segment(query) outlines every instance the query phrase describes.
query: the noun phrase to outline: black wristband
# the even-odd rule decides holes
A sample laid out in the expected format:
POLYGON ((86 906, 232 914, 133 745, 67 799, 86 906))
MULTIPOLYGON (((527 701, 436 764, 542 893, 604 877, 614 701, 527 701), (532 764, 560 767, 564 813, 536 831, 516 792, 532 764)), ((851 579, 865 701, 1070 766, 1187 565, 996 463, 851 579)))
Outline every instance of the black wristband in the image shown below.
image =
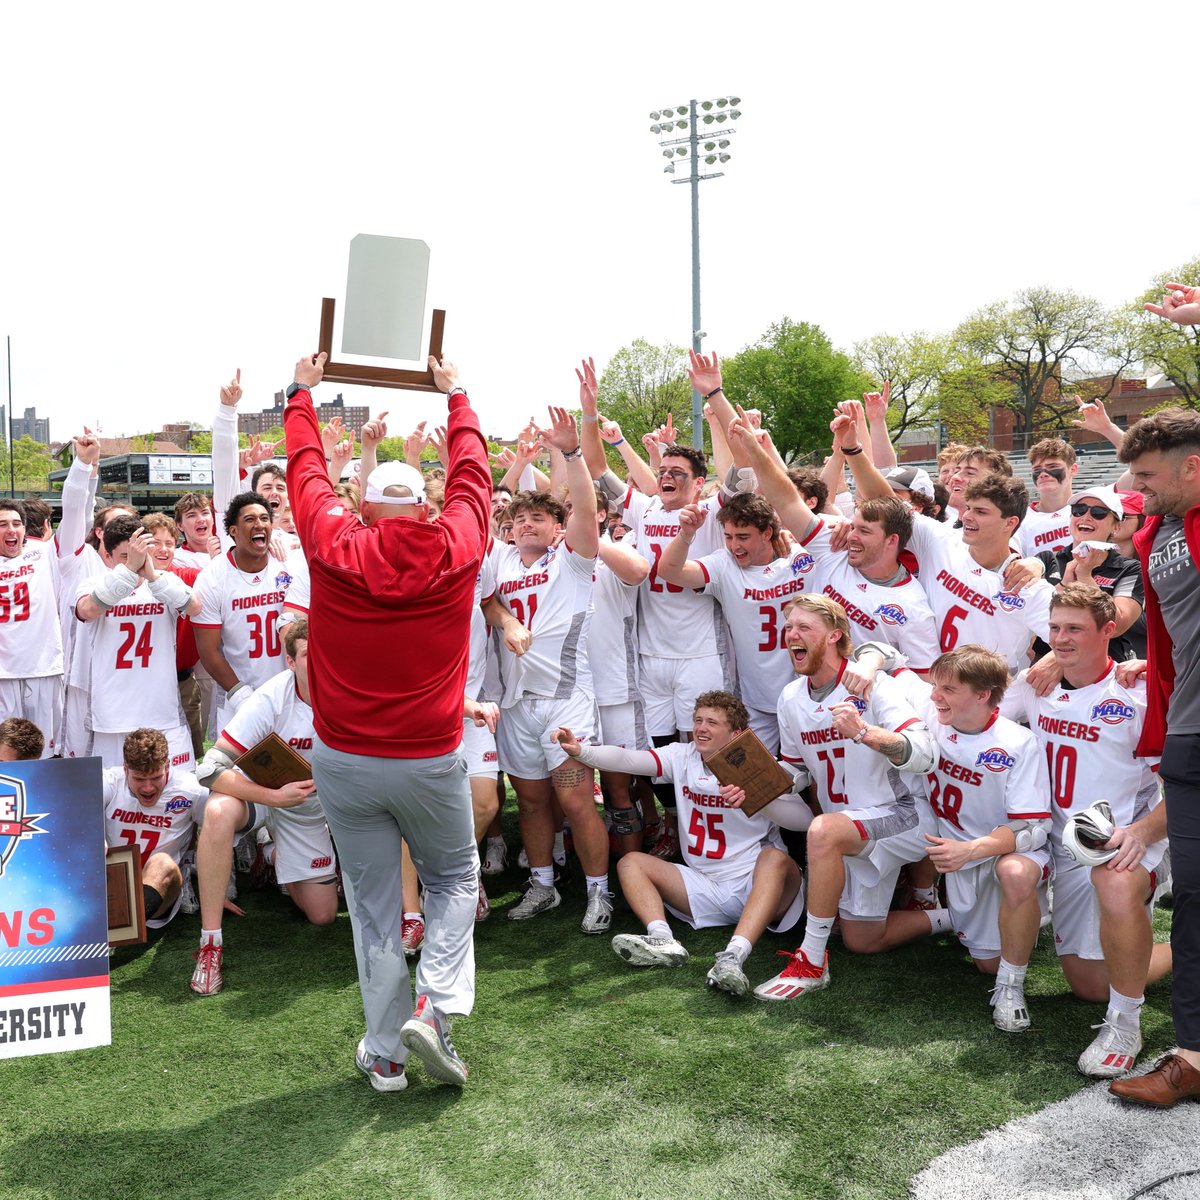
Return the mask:
POLYGON ((710 400, 710 399, 717 394, 723 391, 723 387, 720 385, 704 396, 705 401, 710 400))
POLYGON ((855 456, 863 453, 863 446, 858 446, 852 449, 848 448, 843 448, 842 452, 844 456, 855 456))

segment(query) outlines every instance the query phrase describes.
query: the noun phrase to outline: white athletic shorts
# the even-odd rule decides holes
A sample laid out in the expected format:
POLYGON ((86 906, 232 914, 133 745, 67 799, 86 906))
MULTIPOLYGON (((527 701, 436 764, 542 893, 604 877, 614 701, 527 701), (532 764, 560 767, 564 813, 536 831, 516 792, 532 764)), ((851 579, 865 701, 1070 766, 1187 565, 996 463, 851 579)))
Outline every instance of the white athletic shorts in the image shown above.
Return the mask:
MULTIPOLYGON (((912 830, 865 844, 859 855, 843 858, 846 874, 845 884, 839 902, 839 914, 842 919, 869 921, 886 920, 894 895, 897 879, 903 867, 924 858, 929 848, 924 836, 926 829, 919 824, 912 830)), ((853 820, 858 814, 853 810, 845 814, 853 820)), ((923 804, 918 808, 928 811, 928 806, 923 804)))
POLYGON ((65 691, 65 697, 62 739, 62 755, 67 758, 79 758, 91 756, 92 735, 90 723, 90 697, 86 689, 67 684, 65 691))
POLYGON ((323 816, 298 816, 285 809, 254 803, 250 833, 266 826, 276 847, 274 862, 276 880, 281 885, 304 881, 330 879, 336 874, 334 850, 327 823, 323 816))
MULTIPOLYGON (((999 918, 1001 903, 1001 887, 995 872, 996 859, 989 859, 974 867, 949 873, 944 876, 948 905, 956 937, 975 959, 985 960, 1000 956, 999 918)), ((1021 855, 1037 865, 1043 875, 1038 891, 1044 903, 1045 886, 1049 873, 1049 852, 1043 849, 1021 855)))
POLYGON ((650 739, 646 729, 644 709, 640 699, 622 704, 598 706, 600 744, 634 750, 643 750, 650 747, 650 739))
MULTIPOLYGON (((718 926, 735 926, 741 918, 752 888, 754 872, 753 867, 742 875, 729 879, 715 879, 698 870, 678 864, 672 864, 681 874, 687 893, 691 917, 665 903, 670 912, 696 929, 718 926)), ((783 932, 789 930, 799 922, 805 904, 805 891, 803 880, 794 900, 780 920, 768 926, 771 932, 783 932)))
POLYGON ((463 723, 462 751, 466 764, 468 777, 483 776, 495 778, 498 772, 497 737, 485 726, 476 726, 472 719, 466 718, 463 723))
MULTIPOLYGON (((193 771, 195 767, 192 739, 188 727, 184 724, 177 724, 171 727, 163 727, 161 731, 167 739, 170 755, 171 769, 183 771, 193 771)), ((125 739, 133 729, 117 733, 93 731, 91 755, 102 757, 104 769, 124 765, 123 748, 125 739)))
POLYGON ((567 726, 582 744, 595 744, 596 722, 595 704, 591 696, 580 691, 565 699, 527 697, 502 710, 497 732, 498 767, 507 774, 522 779, 546 779, 568 756, 550 737, 561 726, 567 726))
MULTIPOLYGON (((1100 938, 1100 908, 1091 879, 1091 868, 1056 855, 1054 862, 1052 920, 1056 953, 1060 955, 1074 955, 1086 960, 1104 960, 1100 938)), ((1148 847, 1140 865, 1151 874, 1145 908, 1148 917, 1152 914, 1152 903, 1156 882, 1155 873, 1168 846, 1165 839, 1148 847)))
POLYGON ((30 721, 38 727, 44 738, 43 758, 48 758, 60 753, 64 704, 65 700, 63 676, 59 675, 19 679, 0 679, 0 721, 9 717, 19 717, 30 721))
POLYGON ((759 710, 747 705, 750 729, 757 735, 771 753, 778 756, 780 749, 780 735, 777 712, 759 710))
POLYGON ((641 690, 644 704, 647 730, 653 738, 692 731, 696 696, 704 692, 728 687, 721 658, 714 653, 706 656, 678 659, 644 655, 640 659, 641 690))

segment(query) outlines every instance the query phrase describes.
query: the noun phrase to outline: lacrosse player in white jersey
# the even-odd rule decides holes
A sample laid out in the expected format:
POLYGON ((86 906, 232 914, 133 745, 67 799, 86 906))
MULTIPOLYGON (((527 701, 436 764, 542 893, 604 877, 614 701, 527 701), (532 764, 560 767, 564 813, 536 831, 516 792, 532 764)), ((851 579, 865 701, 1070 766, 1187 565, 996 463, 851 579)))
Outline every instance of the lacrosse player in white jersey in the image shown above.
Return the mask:
POLYGON ((182 885, 181 858, 191 844, 194 828, 201 818, 207 793, 192 772, 170 770, 170 753, 166 738, 157 730, 147 728, 131 731, 123 745, 123 765, 103 771, 105 844, 109 847, 131 845, 140 851, 147 928, 163 928, 179 909, 182 885))
POLYGON ((1031 1024, 1023 990, 1026 970, 1038 934, 1045 881, 1049 874, 1050 786, 1045 755, 1032 732, 999 715, 999 704, 1009 681, 1007 662, 995 651, 968 644, 942 655, 932 665, 930 698, 922 714, 935 738, 936 762, 927 776, 928 800, 937 821, 937 835, 927 835, 930 859, 945 878, 947 901, 955 933, 982 973, 997 977, 991 1000, 995 1025, 1006 1032, 1021 1032, 1031 1024))
POLYGON ((638 851, 622 857, 618 868, 624 895, 646 929, 646 934, 620 934, 613 938, 613 951, 633 966, 679 966, 689 961, 688 951, 672 934, 666 910, 695 928, 734 925, 735 931, 725 949, 718 953, 707 977, 708 985, 743 997, 751 988, 743 967, 754 944, 768 928, 784 932, 799 920, 804 904, 802 872, 783 845, 776 823, 803 830, 811 820, 811 811, 797 795, 782 796, 752 816, 739 811, 745 793, 739 788, 721 785, 705 764, 703 756, 718 751, 748 725, 748 712, 740 700, 729 692, 712 691, 697 697, 691 741, 641 751, 583 744, 567 727, 556 731, 557 742, 569 755, 590 766, 648 776, 673 784, 681 823, 683 864, 668 863, 638 851))
POLYGON ((1140 1014, 1145 987, 1171 971, 1171 945, 1154 942, 1151 919, 1156 873, 1166 851, 1166 809, 1161 799, 1155 761, 1135 756, 1146 713, 1145 682, 1123 685, 1108 650, 1118 622, 1115 601, 1093 585, 1070 583, 1057 590, 1050 614, 1050 645, 1062 672, 1062 684, 1041 698, 1022 675, 1009 687, 1001 708, 1006 716, 1026 721, 1046 755, 1052 792, 1053 924, 1056 951, 1071 991, 1082 1000, 1109 1004, 1098 1035, 1078 1059, 1079 1071, 1094 1078, 1114 1078, 1131 1070, 1141 1049, 1140 1014), (1069 818, 1103 798, 1108 801, 1117 830, 1106 846, 1118 848, 1115 856, 1099 867, 1076 862, 1063 848, 1063 831, 1069 818))
POLYGON ((224 525, 234 544, 227 552, 211 560, 196 580, 195 591, 200 600, 200 611, 193 621, 197 645, 204 667, 226 694, 218 713, 218 726, 222 728, 253 691, 279 672, 285 665, 277 624, 290 580, 282 564, 272 560, 269 549, 273 516, 262 497, 249 491, 233 498, 225 512, 224 525))
POLYGON ((784 690, 778 701, 783 761, 801 767, 802 778, 814 780, 821 811, 808 832, 808 913, 804 940, 781 973, 754 989, 758 999, 784 1001, 827 986, 830 978, 827 945, 835 919, 841 916, 843 944, 854 953, 877 953, 951 928, 947 910, 889 912, 901 868, 924 858, 933 823, 917 782, 900 771, 922 773, 933 767, 933 741, 928 729, 909 703, 901 685, 884 674, 877 678, 863 699, 846 685, 853 679, 856 692, 863 689, 850 663, 850 621, 839 605, 824 595, 798 597, 788 608, 784 639, 798 678, 784 690))
POLYGON ((190 989, 203 996, 218 993, 223 985, 223 947, 222 916, 235 839, 264 827, 270 830, 273 840, 261 849, 294 903, 314 925, 328 925, 335 920, 338 904, 334 850, 325 817, 311 779, 268 788, 251 781, 234 762, 273 732, 305 761, 309 760, 314 734, 307 675, 308 620, 302 618, 289 623, 282 632, 287 668, 257 689, 229 720, 197 770, 198 777, 211 790, 196 854, 202 928, 190 989))
POLYGON ((98 461, 99 443, 93 438, 75 439, 76 455, 63 487, 63 519, 51 542, 27 542, 23 507, 16 500, 0 500, 0 720, 13 715, 32 721, 45 734, 44 758, 60 752, 64 702, 64 652, 59 594, 73 590, 78 553, 82 546, 87 525, 86 505, 93 462, 98 461))
POLYGON ((192 740, 180 709, 176 663, 177 618, 196 614, 201 606, 190 588, 174 573, 156 570, 152 553, 154 539, 137 518, 122 513, 106 525, 100 555, 106 571, 79 583, 75 611, 90 635, 90 707, 93 738, 92 753, 102 758, 106 769, 121 765, 125 739, 134 728, 156 728, 163 732, 171 749, 171 767, 188 771, 194 766, 192 740))
POLYGON ((587 884, 587 905, 581 929, 588 934, 602 934, 611 923, 612 901, 608 886, 608 835, 594 805, 594 773, 571 761, 552 736, 561 724, 578 729, 586 740, 593 740, 596 722, 594 693, 587 649, 598 535, 594 485, 582 456, 575 420, 564 409, 550 408, 551 426, 539 432, 543 443, 564 453, 572 511, 563 528, 564 508, 548 493, 520 492, 512 504, 515 545, 495 545, 492 551, 498 597, 503 605, 533 635, 529 648, 519 656, 506 649, 501 660, 504 694, 497 734, 499 766, 509 776, 520 803, 521 830, 531 870, 531 885, 520 902, 507 913, 511 920, 527 919, 557 906, 561 898, 553 880, 552 851, 555 833, 550 800, 555 796, 570 823, 587 884))

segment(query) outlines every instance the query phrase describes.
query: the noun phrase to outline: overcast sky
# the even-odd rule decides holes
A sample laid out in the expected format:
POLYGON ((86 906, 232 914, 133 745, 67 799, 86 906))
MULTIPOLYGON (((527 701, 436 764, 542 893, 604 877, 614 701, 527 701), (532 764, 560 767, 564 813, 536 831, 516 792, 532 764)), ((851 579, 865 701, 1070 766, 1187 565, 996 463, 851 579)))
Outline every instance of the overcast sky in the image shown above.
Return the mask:
MULTIPOLYGON (((6 7, 0 54, 4 186, 0 220, 0 333, 12 336, 14 409, 34 405, 58 440, 97 420, 110 437, 190 419, 209 425, 220 384, 241 366, 248 410, 268 405, 300 354, 316 349, 321 297, 344 295, 349 241, 358 232, 420 238, 431 246, 429 305, 447 309, 446 351, 459 365, 487 431, 507 435, 547 403, 575 403, 574 362, 591 353, 600 365, 631 339, 690 341, 689 188, 669 184, 648 113, 665 105, 736 93, 743 111, 725 177, 700 188, 705 347, 732 355, 784 315, 821 325, 841 348, 873 333, 948 329, 975 307, 1036 283, 1075 288, 1113 304, 1134 297, 1156 273, 1200 254, 1200 180, 1194 143, 1196 7, 1084 3, 737 4, 354 4, 19 4, 6 7)), ((389 431, 400 434, 431 410, 428 395, 326 385, 322 392, 390 411, 389 431)))

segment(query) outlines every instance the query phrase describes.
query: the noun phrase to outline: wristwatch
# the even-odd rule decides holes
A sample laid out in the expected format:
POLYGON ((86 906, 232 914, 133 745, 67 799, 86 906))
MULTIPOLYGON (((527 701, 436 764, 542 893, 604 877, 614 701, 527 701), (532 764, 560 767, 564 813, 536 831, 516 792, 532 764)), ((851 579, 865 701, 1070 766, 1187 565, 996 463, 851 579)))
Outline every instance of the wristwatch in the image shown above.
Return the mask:
POLYGON ((310 390, 307 385, 304 385, 297 382, 293 382, 285 389, 285 398, 289 401, 301 390, 310 390))

